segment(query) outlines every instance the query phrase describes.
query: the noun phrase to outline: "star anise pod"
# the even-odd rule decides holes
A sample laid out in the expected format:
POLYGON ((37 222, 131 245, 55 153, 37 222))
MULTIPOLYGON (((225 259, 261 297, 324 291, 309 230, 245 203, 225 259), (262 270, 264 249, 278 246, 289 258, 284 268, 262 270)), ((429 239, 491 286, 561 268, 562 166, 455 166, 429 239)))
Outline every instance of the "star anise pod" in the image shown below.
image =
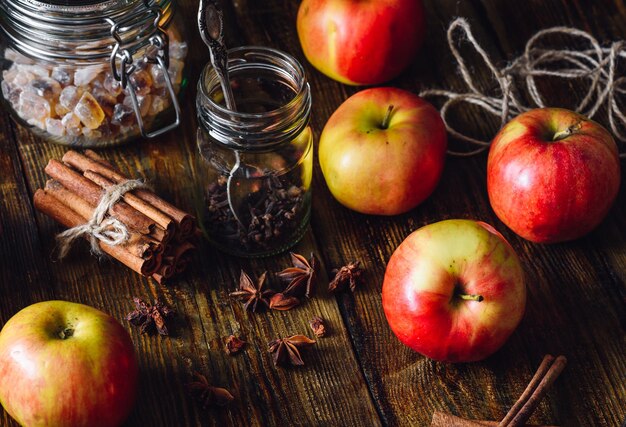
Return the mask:
POLYGON ((299 348, 309 347, 317 342, 303 335, 294 335, 289 337, 280 339, 276 339, 268 343, 268 349, 270 353, 273 353, 273 361, 275 366, 282 365, 288 363, 294 366, 302 366, 304 363, 299 352, 299 348))
POLYGON ((292 296, 287 296, 283 293, 275 293, 270 300, 269 307, 274 310, 278 310, 283 311, 289 310, 299 305, 301 301, 297 298, 292 296))
POLYGON ((133 298, 136 309, 130 313, 127 314, 126 319, 134 325, 136 326, 140 326, 140 333, 142 334, 147 332, 153 328, 161 335, 168 335, 168 330, 166 324, 166 320, 174 314, 173 310, 166 304, 162 303, 157 299, 155 303, 151 305, 136 297, 133 298))
POLYGON ((204 409, 211 405, 224 406, 234 400, 234 397, 227 389, 211 386, 208 382, 207 378, 200 373, 194 372, 194 376, 196 380, 188 384, 187 387, 192 396, 201 403, 204 409))
POLYGON ((333 292, 340 290, 344 290, 348 284, 352 292, 354 292, 357 284, 363 271, 360 265, 360 261, 356 261, 332 271, 335 275, 333 279, 329 284, 328 291, 333 292))
POLYGON ((312 293, 315 282, 317 262, 316 258, 312 252, 311 257, 308 262, 304 256, 290 252, 291 259, 293 266, 285 269, 277 274, 280 278, 288 283, 287 288, 282 292, 286 295, 290 295, 301 296, 304 290, 304 294, 308 299, 312 293))
POLYGON ((233 355, 239 352, 243 347, 246 343, 247 342, 233 335, 231 335, 227 338, 225 346, 225 352, 229 355, 233 355))
POLYGON ((244 306, 246 310, 256 312, 260 303, 266 307, 269 306, 268 298, 272 296, 275 292, 271 290, 263 290, 266 277, 266 272, 263 273, 257 280, 256 284, 254 284, 250 277, 242 269, 241 273, 239 286, 239 290, 230 293, 230 296, 245 302, 244 306))
POLYGON ((309 324, 314 333, 317 337, 323 337, 326 333, 326 329, 324 320, 319 316, 314 316, 309 322, 309 324))

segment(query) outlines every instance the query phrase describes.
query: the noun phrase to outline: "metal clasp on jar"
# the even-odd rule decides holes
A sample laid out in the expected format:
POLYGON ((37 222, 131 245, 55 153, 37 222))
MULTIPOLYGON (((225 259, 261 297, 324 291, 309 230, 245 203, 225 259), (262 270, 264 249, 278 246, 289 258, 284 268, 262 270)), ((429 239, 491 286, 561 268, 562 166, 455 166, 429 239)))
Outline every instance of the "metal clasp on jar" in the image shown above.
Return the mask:
POLYGON ((121 87, 128 90, 141 134, 146 138, 154 138, 179 126, 180 122, 181 112, 174 87, 168 72, 169 64, 169 46, 167 33, 160 25, 162 10, 157 6, 149 6, 148 0, 144 0, 147 11, 155 16, 153 23, 156 33, 149 38, 150 45, 144 60, 158 65, 161 69, 168 92, 175 110, 176 117, 174 122, 151 132, 146 132, 136 92, 130 77, 137 68, 132 54, 129 49, 123 48, 124 43, 121 34, 131 28, 124 26, 133 20, 133 16, 120 20, 116 22, 110 18, 104 18, 111 26, 111 35, 116 41, 110 57, 110 64, 113 77, 120 82, 121 87), (117 65, 119 59, 119 68, 117 65))

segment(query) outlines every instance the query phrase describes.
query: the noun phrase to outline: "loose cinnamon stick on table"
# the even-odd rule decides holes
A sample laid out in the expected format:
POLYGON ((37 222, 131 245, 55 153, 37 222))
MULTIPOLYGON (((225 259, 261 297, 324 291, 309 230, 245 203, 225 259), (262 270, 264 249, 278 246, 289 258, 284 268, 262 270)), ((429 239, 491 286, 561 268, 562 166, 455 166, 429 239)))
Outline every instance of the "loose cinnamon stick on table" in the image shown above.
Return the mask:
MULTIPOLYGON (((93 215, 94 208, 83 199, 67 189, 57 181, 53 180, 48 180, 44 188, 46 193, 57 199, 61 203, 78 213, 83 219, 83 223, 87 222, 93 215)), ((163 245, 157 241, 141 234, 131 229, 129 232, 129 240, 123 245, 130 253, 143 259, 147 259, 153 256, 155 252, 159 253, 163 252, 163 245)))
MULTIPOLYGON (((469 420, 445 413, 436 411, 433 415, 431 427, 481 427, 485 426, 494 427, 498 425, 498 421, 473 420, 469 420)), ((554 426, 535 426, 538 427, 556 427, 554 426)), ((532 427, 530 424, 526 427, 532 427)))
MULTIPOLYGON (((88 202, 92 206, 97 206, 103 193, 103 189, 96 184, 57 160, 51 159, 45 169, 46 173, 59 182, 68 189, 88 202)), ((124 202, 120 201, 113 206, 110 210, 111 215, 115 217, 128 226, 133 228, 143 234, 148 234, 155 229, 156 225, 152 220, 141 213, 124 202)))
POLYGON ((546 355, 530 382, 518 400, 509 411, 505 417, 498 425, 498 427, 522 427, 530 417, 549 388, 564 369, 567 362, 565 356, 559 356, 555 359, 552 355, 546 355))
POLYGON ((437 411, 433 415, 431 427, 462 427, 485 426, 510 427, 519 427, 526 426, 526 422, 531 416, 540 401, 545 395, 548 389, 554 382, 563 370, 567 362, 565 356, 559 356, 556 358, 550 355, 546 355, 527 387, 518 400, 509 411, 501 422, 467 420, 448 414, 437 411))
MULTIPOLYGON (((34 205, 36 209, 52 218, 56 221, 67 227, 74 227, 85 223, 84 218, 72 209, 66 206, 44 190, 38 189, 34 195, 34 205)), ((145 260, 130 253, 127 249, 122 246, 112 246, 100 241, 98 243, 103 251, 119 261, 134 271, 145 276, 149 276, 153 274, 158 266, 155 257, 145 260)))
MULTIPOLYGON (((117 184, 125 182, 129 179, 103 161, 101 157, 90 151, 84 155, 74 151, 70 150, 63 156, 62 160, 83 172, 90 170, 117 184)), ((164 213, 176 221, 180 235, 178 240, 186 240, 195 230, 195 220, 192 216, 165 201, 152 192, 144 189, 138 189, 133 192, 136 196, 164 213)))

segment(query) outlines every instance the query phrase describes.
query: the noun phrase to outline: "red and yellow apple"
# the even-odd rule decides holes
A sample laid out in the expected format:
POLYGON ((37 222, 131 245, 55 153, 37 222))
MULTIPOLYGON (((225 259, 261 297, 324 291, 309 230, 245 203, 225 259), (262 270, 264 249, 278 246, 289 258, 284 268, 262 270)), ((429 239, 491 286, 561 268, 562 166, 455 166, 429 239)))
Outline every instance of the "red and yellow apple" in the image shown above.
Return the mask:
POLYGON ((346 207, 365 214, 393 215, 405 212, 417 206, 431 194, 439 181, 444 166, 447 143, 446 129, 440 116, 436 109, 418 96, 398 88, 383 87, 364 90, 347 99, 332 115, 322 131, 319 146, 319 162, 328 187, 335 198, 346 207))
POLYGON ((516 253, 503 236, 488 224, 470 220, 445 220, 422 227, 408 236, 393 253, 386 268, 382 292, 382 303, 388 323, 400 341, 414 350, 434 360, 452 362, 468 362, 481 360, 492 354, 502 346, 518 325, 524 314, 526 299, 526 290, 523 271, 516 253))
POLYGON ((353 85, 374 85, 383 83, 397 76, 410 64, 422 42, 425 34, 424 12, 421 0, 303 0, 300 5, 297 17, 297 32, 305 55, 311 64, 324 74, 340 82, 353 85))
POLYGON ((89 306, 65 301, 45 301, 28 306, 9 319, 0 332, 0 402, 6 411, 21 425, 32 427, 41 426, 70 427, 112 427, 121 425, 129 414, 134 404, 137 387, 138 367, 132 343, 129 335, 119 322, 107 314, 89 306))
POLYGON ((505 125, 493 140, 488 157, 487 174, 487 186, 490 203, 497 216, 518 235, 533 242, 548 243, 572 240, 587 234, 603 220, 616 198, 620 183, 620 163, 617 147, 611 135, 600 125, 579 114, 563 109, 545 108, 530 111, 518 116, 505 125))

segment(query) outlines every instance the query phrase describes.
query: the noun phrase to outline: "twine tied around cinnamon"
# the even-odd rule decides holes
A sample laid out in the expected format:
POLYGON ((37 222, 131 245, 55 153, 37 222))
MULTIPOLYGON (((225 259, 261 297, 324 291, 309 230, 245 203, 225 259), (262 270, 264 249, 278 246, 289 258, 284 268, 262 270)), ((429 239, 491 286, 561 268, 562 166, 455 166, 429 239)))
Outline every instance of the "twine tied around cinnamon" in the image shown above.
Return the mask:
POLYGON ((122 222, 115 218, 106 216, 110 208, 119 201, 128 192, 136 189, 149 188, 143 181, 136 179, 117 184, 110 187, 105 190, 89 221, 84 224, 71 228, 57 235, 57 241, 59 245, 59 259, 65 258, 75 240, 86 235, 90 243, 92 253, 102 257, 103 253, 99 245, 99 241, 107 244, 113 246, 121 245, 127 242, 130 234, 126 226, 122 222))
MULTIPOLYGON (((479 147, 468 152, 448 151, 451 156, 470 156, 480 153, 489 147, 490 142, 482 141, 459 132, 451 126, 448 120, 449 108, 460 103, 472 104, 493 115, 500 117, 501 127, 514 116, 534 108, 544 108, 553 102, 546 102, 536 82, 537 77, 554 77, 568 80, 581 79, 589 81, 589 86, 583 98, 573 110, 592 119, 604 105, 606 109, 609 126, 614 136, 622 142, 626 142, 626 113, 618 101, 619 96, 626 94, 626 77, 617 77, 618 60, 626 57, 626 44, 623 40, 614 42, 608 47, 604 47, 589 33, 575 28, 559 26, 541 30, 528 40, 523 53, 504 68, 497 68, 491 58, 476 40, 466 19, 457 17, 450 25, 447 32, 448 45, 458 65, 459 70, 468 90, 464 93, 435 89, 424 90, 419 95, 423 97, 442 97, 447 99, 441 107, 441 115, 448 132, 458 139, 479 147), (457 30, 461 30, 467 40, 480 56, 492 74, 500 89, 500 96, 489 95, 477 87, 465 60, 458 49, 456 38, 457 30), (583 50, 575 50, 564 48, 547 49, 540 47, 547 36, 556 36, 583 39, 591 48, 583 50), (520 98, 518 89, 514 83, 522 79, 533 105, 525 105, 520 98)), ((626 154, 622 153, 619 158, 626 158, 626 154)))

